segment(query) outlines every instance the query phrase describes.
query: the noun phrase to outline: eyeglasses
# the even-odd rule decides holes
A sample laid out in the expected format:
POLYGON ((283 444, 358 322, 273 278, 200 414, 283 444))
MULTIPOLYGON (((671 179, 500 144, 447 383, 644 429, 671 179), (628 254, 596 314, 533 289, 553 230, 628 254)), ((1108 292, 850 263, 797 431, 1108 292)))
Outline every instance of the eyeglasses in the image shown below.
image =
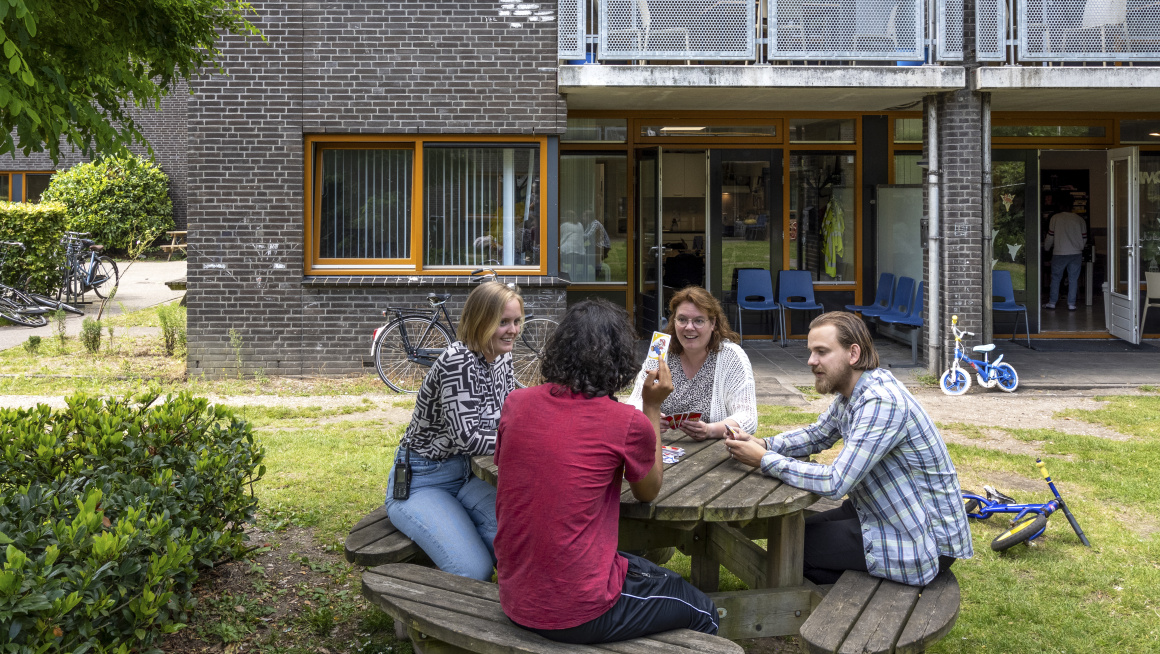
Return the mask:
POLYGON ((710 322, 707 319, 700 317, 692 319, 682 316, 678 316, 675 320, 678 326, 685 327, 691 323, 695 328, 699 330, 705 327, 710 322))

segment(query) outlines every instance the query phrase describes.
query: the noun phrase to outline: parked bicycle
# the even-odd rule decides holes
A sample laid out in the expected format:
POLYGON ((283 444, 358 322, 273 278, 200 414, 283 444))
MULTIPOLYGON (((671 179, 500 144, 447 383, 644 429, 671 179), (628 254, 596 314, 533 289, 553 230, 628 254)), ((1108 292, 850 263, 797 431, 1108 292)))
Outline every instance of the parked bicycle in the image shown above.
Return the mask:
POLYGON ((1020 504, 1010 497, 989 486, 984 486, 986 497, 968 491, 963 493, 964 507, 969 517, 982 520, 998 513, 1014 513, 1016 517, 1011 520, 1011 527, 993 540, 991 544, 992 551, 1004 551, 1022 542, 1032 546, 1034 540, 1045 532, 1048 519, 1055 511, 1062 510, 1083 545, 1091 547, 1090 543, 1079 524, 1068 508, 1046 469, 1046 464, 1040 459, 1036 459, 1036 465, 1056 498, 1046 503, 1038 504, 1020 504))
MULTIPOLYGON (((406 393, 417 393, 429 368, 455 339, 455 325, 445 305, 452 295, 429 293, 427 299, 432 309, 427 313, 408 307, 388 307, 381 315, 391 319, 388 323, 374 330, 371 352, 377 374, 394 391, 406 393)), ((522 387, 532 386, 542 382, 539 363, 544 347, 558 324, 553 320, 526 316, 512 354, 516 382, 522 387)), ((498 275, 493 269, 482 268, 472 271, 472 276, 487 272, 484 277, 498 282, 498 275)))
MULTIPOLYGON (((60 309, 83 315, 81 310, 38 293, 14 287, 0 282, 0 316, 16 324, 32 327, 44 326, 47 322, 46 313, 60 309)), ((24 243, 13 241, 0 241, 0 279, 2 279, 5 267, 9 260, 9 255, 17 249, 22 253, 25 249, 24 243)))
POLYGON ((981 387, 990 388, 997 386, 1003 391, 1014 392, 1018 385, 1018 376, 1014 368, 1008 363, 1002 361, 1002 354, 993 363, 989 362, 989 353, 995 349, 995 344, 973 346, 972 351, 984 353, 983 360, 970 359, 966 354, 961 340, 964 335, 974 336, 974 333, 961 330, 957 327, 957 315, 952 315, 952 330, 955 337, 955 352, 951 367, 944 372, 940 379, 940 387, 945 394, 954 396, 961 395, 969 389, 971 384, 971 376, 967 369, 960 363, 967 364, 976 371, 976 377, 981 387))
POLYGON ((92 291, 101 299, 106 299, 108 291, 101 288, 111 280, 113 288, 119 284, 119 273, 115 262, 110 258, 102 254, 105 247, 85 238, 89 233, 66 232, 60 242, 65 251, 65 259, 61 269, 61 281, 57 296, 58 300, 64 297, 66 302, 79 301, 87 292, 92 291))

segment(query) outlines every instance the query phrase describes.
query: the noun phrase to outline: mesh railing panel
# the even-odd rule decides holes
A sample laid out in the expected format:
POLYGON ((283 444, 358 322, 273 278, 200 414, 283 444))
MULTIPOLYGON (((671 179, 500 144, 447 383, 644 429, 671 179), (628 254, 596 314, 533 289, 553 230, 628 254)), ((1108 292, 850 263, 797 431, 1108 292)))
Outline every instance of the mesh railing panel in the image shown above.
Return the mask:
POLYGON ((923 60, 924 16, 922 0, 769 0, 769 60, 822 59, 888 60, 923 60))
POLYGON ((1004 61, 1006 57, 1006 33, 1007 27, 1006 0, 976 0, 976 57, 978 61, 1004 61))
MULTIPOLYGON (((964 57, 963 49, 964 23, 964 0, 937 0, 936 9, 937 26, 936 43, 936 59, 940 61, 962 61, 964 57)), ((982 3, 988 0, 977 0, 982 3)))
POLYGON ((1029 61, 1160 61, 1160 5, 1153 0, 1017 0, 1017 23, 1019 59, 1029 61))
POLYGON ((605 59, 686 60, 747 60, 755 58, 756 4, 753 0, 600 0, 600 58, 605 59))
POLYGON ((558 54, 559 59, 581 59, 585 57, 585 0, 559 0, 557 8, 558 54))

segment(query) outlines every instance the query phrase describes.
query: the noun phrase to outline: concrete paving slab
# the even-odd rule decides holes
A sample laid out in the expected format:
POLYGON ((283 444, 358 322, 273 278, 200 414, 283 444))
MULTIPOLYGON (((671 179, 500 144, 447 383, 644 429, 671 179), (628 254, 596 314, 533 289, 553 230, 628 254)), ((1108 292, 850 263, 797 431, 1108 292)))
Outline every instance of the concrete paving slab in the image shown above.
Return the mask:
MULTIPOLYGON (((131 264, 126 261, 116 261, 121 274, 120 285, 115 298, 105 308, 104 316, 116 315, 178 300, 184 295, 184 291, 172 291, 164 283, 186 276, 186 261, 138 261, 131 264)), ((0 327, 0 350, 20 346, 31 334, 47 338, 53 336, 55 328, 51 323, 47 326, 36 328, 13 326, 0 327)), ((85 309, 85 316, 74 316, 70 314, 66 322, 66 332, 70 335, 79 334, 84 317, 95 317, 100 309, 100 298, 90 292, 85 298, 89 303, 81 306, 85 309)))

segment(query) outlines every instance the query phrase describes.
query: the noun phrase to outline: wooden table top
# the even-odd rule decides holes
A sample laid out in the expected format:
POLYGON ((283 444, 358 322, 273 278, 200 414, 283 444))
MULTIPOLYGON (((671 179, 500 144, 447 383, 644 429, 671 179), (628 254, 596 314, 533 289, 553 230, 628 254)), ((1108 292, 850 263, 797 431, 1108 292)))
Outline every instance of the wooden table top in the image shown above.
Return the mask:
MULTIPOLYGON (((694 441, 682 432, 671 430, 662 435, 663 444, 684 448, 685 454, 676 464, 665 464, 662 488, 657 498, 652 503, 640 503, 632 495, 625 481, 621 501, 621 518, 680 522, 741 522, 784 515, 803 509, 819 499, 818 495, 783 484, 780 480, 764 475, 757 469, 733 460, 720 440, 694 441)), ((499 474, 492 456, 474 457, 472 466, 477 476, 494 485, 499 474)))

